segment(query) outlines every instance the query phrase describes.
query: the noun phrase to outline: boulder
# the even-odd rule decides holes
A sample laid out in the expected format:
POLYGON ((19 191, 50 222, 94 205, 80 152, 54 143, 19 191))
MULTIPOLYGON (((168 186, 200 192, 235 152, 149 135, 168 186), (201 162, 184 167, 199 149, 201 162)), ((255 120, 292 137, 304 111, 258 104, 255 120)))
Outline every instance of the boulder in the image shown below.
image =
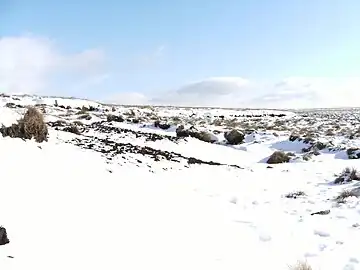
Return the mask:
POLYGON ((110 114, 108 115, 107 116, 107 121, 110 122, 114 121, 115 122, 124 122, 124 118, 122 116, 118 116, 110 114))
POLYGON ((229 132, 225 132, 224 136, 228 143, 232 145, 242 144, 245 137, 244 133, 235 129, 234 129, 229 132))
POLYGON ((275 164, 286 163, 290 161, 290 155, 285 153, 286 152, 280 151, 275 151, 269 158, 267 161, 268 164, 275 164))
POLYGON ((157 119, 154 123, 154 125, 157 129, 158 128, 165 130, 169 129, 171 126, 170 124, 166 123, 162 123, 158 120, 157 119))
POLYGON ((0 229, 0 245, 5 245, 10 243, 9 238, 8 240, 7 232, 5 228, 1 226, 0 229))
POLYGON ((217 137, 213 134, 207 131, 198 131, 196 128, 192 127, 188 128, 190 129, 185 129, 183 125, 181 125, 176 129, 176 133, 177 137, 181 138, 190 137, 196 138, 202 141, 212 143, 217 141, 217 137))

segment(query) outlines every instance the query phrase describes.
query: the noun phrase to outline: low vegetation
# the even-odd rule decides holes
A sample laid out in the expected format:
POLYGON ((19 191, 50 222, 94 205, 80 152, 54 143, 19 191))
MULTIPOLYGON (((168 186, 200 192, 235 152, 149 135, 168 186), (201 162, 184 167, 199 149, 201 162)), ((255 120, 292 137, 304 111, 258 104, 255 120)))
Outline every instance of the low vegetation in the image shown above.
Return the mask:
POLYGON ((348 167, 344 169, 339 176, 338 175, 334 182, 336 184, 341 184, 353 181, 360 181, 360 176, 356 168, 350 168, 348 167))
POLYGON ((355 192, 352 190, 345 190, 341 192, 335 199, 336 202, 339 203, 346 203, 346 200, 350 197, 358 197, 359 194, 355 192))
POLYGON ((299 197, 305 197, 306 195, 307 194, 303 191, 295 191, 297 192, 292 192, 285 195, 285 197, 291 199, 295 199, 299 197))
POLYGON ((298 262, 298 263, 294 265, 289 267, 290 270, 311 270, 313 269, 307 262, 301 261, 303 262, 298 262))
POLYGON ((34 107, 29 107, 26 112, 24 116, 19 120, 17 124, 13 124, 9 127, 3 126, 0 131, 4 137, 8 136, 13 138, 30 139, 34 138, 36 142, 40 143, 47 140, 48 132, 47 126, 44 120, 43 114, 34 107))

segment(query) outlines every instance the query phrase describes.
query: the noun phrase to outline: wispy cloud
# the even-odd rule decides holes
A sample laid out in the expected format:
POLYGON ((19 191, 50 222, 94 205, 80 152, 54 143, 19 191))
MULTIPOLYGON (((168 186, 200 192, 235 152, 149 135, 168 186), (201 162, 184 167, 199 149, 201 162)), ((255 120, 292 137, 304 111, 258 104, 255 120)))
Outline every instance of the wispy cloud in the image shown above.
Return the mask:
MULTIPOLYGON (((0 39, 0 88, 10 92, 16 92, 39 93, 50 91, 54 87, 52 78, 62 78, 62 83, 73 81, 82 82, 91 82, 94 78, 98 78, 104 76, 104 70, 105 56, 104 52, 98 49, 92 49, 73 54, 64 54, 57 47, 55 42, 51 39, 29 35, 24 36, 6 37, 0 39)), ((59 79, 55 81, 59 84, 59 79)))

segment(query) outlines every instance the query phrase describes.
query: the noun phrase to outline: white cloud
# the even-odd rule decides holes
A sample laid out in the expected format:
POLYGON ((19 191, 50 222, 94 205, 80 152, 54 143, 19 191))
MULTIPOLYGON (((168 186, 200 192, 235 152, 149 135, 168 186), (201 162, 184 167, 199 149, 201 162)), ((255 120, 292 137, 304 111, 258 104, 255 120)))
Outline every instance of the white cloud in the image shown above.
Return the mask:
POLYGON ((100 50, 94 49, 85 51, 75 54, 65 54, 60 51, 53 40, 35 36, 27 35, 25 36, 5 37, 0 39, 0 91, 13 92, 40 93, 51 91, 52 81, 52 77, 60 77, 69 81, 77 81, 81 80, 88 81, 93 76, 103 76, 103 66, 105 59, 104 53, 100 50))
POLYGON ((122 92, 124 93, 119 93, 103 100, 101 101, 108 104, 112 104, 131 105, 146 105, 151 104, 151 102, 144 94, 133 92, 122 92))
MULTIPOLYGON (((291 77, 278 81, 267 82, 253 81, 244 78, 224 77, 222 78, 211 78, 189 83, 174 90, 160 93, 122 93, 106 98, 106 94, 102 94, 105 101, 123 104, 149 104, 196 106, 246 107, 292 108, 352 106, 359 106, 360 94, 360 77, 326 78, 291 77)), ((0 38, 0 92, 17 92, 47 94, 70 95, 82 97, 87 96, 89 89, 96 89, 98 97, 102 92, 103 83, 111 76, 106 70, 106 54, 100 49, 90 49, 71 54, 62 52, 51 39, 28 35, 26 36, 6 37, 0 38)), ((161 45, 141 60, 142 64, 147 67, 151 66, 164 56, 165 46, 161 45)), ((121 85, 121 81, 113 81, 113 85, 121 85)))
POLYGON ((327 107, 335 107, 358 106, 358 101, 360 97, 360 77, 334 78, 325 78, 317 77, 313 78, 296 77, 286 79, 274 84, 268 88, 270 90, 265 95, 261 95, 250 100, 249 103, 258 106, 263 106, 281 108, 296 108, 327 107))
POLYGON ((140 94, 131 95, 130 93, 114 99, 115 102, 127 104, 179 105, 180 106, 210 106, 229 107, 296 108, 333 107, 359 106, 358 100, 360 99, 360 77, 338 78, 315 78, 294 77, 275 82, 262 83, 258 82, 254 82, 241 78, 212 78, 201 81, 190 83, 176 90, 162 93, 153 93, 147 96, 140 94))

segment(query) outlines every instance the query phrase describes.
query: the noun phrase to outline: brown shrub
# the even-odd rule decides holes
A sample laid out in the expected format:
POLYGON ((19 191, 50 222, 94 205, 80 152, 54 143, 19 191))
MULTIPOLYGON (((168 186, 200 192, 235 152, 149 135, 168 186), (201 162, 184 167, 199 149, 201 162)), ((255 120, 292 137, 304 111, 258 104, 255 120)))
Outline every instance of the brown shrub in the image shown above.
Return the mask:
POLYGON ((25 139, 29 139, 33 138, 39 143, 47 140, 48 131, 47 126, 44 120, 43 114, 40 112, 34 107, 29 107, 23 118, 19 121, 19 125, 24 127, 23 128, 25 137, 25 139))
POLYGON ((38 111, 35 107, 29 107, 22 119, 18 120, 18 124, 13 124, 9 127, 5 127, 3 126, 0 130, 3 136, 8 136, 14 138, 30 139, 35 138, 36 142, 40 143, 47 140, 48 131, 47 126, 44 120, 42 113, 38 111))

